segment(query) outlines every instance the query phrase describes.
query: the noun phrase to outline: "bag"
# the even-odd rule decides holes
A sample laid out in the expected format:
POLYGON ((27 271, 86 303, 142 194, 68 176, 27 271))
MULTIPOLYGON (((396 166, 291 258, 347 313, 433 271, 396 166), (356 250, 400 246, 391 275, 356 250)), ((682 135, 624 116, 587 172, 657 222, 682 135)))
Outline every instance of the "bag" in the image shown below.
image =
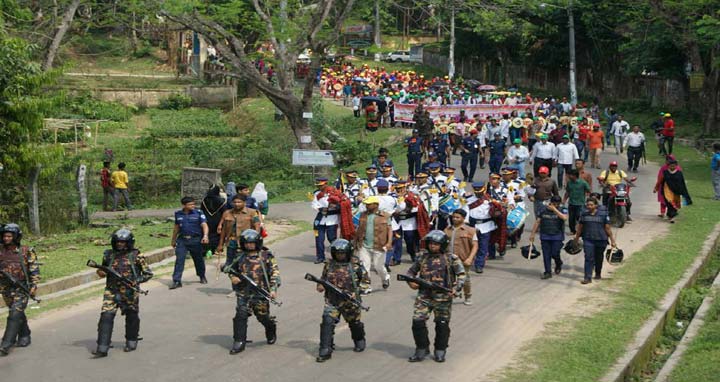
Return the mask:
POLYGON ((622 262, 624 258, 624 254, 622 250, 617 248, 608 248, 605 253, 605 257, 609 264, 614 265, 618 265, 622 262))
POLYGON ((355 111, 359 110, 359 106, 353 106, 353 110, 355 111))

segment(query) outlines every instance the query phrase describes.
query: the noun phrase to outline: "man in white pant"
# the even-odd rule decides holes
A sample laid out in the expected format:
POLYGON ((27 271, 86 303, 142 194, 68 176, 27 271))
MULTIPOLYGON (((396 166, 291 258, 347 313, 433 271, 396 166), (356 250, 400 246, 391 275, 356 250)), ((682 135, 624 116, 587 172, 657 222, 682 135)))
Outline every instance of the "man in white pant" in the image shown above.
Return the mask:
MULTIPOLYGON (((388 289, 390 282, 390 275, 385 267, 386 253, 392 246, 392 238, 393 232, 391 226, 391 215, 385 212, 379 210, 380 199, 376 196, 371 196, 363 200, 366 210, 361 214, 359 223, 354 238, 355 248, 358 248, 358 257, 363 265, 369 273, 374 268, 375 272, 383 279, 382 283, 383 289, 388 289)), ((369 285, 364 293, 370 293, 371 289, 369 285)))

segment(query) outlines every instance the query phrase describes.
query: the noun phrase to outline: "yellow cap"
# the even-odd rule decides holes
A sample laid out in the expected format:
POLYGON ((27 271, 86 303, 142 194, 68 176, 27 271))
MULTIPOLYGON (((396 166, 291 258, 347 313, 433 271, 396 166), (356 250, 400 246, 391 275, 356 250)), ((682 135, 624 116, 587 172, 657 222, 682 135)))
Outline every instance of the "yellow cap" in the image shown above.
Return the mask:
POLYGON ((371 196, 363 200, 363 203, 366 204, 379 204, 379 198, 376 196, 371 196))
POLYGON ((665 112, 664 117, 671 117, 671 114, 670 113, 666 113, 665 112))

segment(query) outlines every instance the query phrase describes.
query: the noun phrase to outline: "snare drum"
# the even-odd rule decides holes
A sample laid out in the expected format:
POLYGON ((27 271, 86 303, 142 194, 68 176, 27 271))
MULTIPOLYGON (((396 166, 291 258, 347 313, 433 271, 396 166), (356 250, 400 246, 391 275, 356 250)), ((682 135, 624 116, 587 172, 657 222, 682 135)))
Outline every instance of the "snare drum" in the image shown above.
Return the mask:
POLYGON ((516 207, 511 211, 508 212, 507 219, 507 228, 509 233, 513 233, 523 225, 526 219, 529 214, 524 208, 520 207, 516 207))
POLYGON ((359 226, 360 218, 362 214, 362 212, 358 209, 360 208, 354 208, 353 211, 353 216, 352 220, 353 224, 356 228, 359 226))
POLYGON ((449 215, 456 210, 460 208, 460 202, 454 198, 450 195, 446 195, 439 199, 439 210, 443 213, 449 215))

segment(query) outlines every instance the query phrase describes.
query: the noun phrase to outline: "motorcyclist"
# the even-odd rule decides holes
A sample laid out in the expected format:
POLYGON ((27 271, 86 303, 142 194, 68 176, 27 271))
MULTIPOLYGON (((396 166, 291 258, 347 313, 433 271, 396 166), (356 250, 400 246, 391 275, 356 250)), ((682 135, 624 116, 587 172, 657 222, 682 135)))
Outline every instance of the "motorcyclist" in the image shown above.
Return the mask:
MULTIPOLYGON (((611 188, 623 182, 632 185, 635 178, 631 179, 627 177, 627 174, 623 171, 618 169, 618 161, 611 161, 607 170, 603 170, 598 178, 603 191, 602 198, 603 205, 607 207, 610 212, 614 210, 613 205, 610 205, 610 192, 611 188)), ((627 198, 627 221, 632 221, 630 216, 632 203, 629 197, 629 192, 627 198)))

